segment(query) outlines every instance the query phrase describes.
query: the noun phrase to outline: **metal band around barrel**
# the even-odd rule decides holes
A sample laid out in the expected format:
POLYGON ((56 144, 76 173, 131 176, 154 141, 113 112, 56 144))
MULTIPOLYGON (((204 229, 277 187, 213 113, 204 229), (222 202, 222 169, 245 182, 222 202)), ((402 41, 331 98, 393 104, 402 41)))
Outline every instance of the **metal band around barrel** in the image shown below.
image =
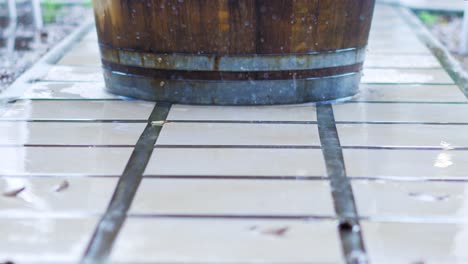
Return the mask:
POLYGON ((106 47, 101 45, 100 49, 103 60, 113 63, 122 65, 153 69, 168 70, 199 71, 230 71, 241 72, 264 71, 306 70, 337 67, 362 63, 365 56, 365 48, 354 48, 339 50, 331 52, 320 52, 308 54, 260 55, 255 54, 251 55, 198 55, 185 54, 147 53, 132 51, 122 50, 106 47))
POLYGON ((132 66, 128 66, 114 63, 103 60, 103 68, 128 75, 149 77, 154 79, 169 80, 188 80, 211 81, 240 81, 244 80, 255 81, 307 79, 327 77, 337 76, 350 73, 360 72, 362 68, 362 63, 336 67, 315 69, 297 70, 271 71, 240 71, 236 72, 232 71, 196 71, 176 70, 154 69, 132 66))

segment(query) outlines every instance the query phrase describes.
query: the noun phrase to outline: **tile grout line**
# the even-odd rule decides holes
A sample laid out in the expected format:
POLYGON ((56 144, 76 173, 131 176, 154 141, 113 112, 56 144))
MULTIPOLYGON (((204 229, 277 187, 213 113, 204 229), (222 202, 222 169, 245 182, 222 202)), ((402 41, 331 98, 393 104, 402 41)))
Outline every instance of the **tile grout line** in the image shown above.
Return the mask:
MULTIPOLYGON (((155 144, 154 149, 219 149, 223 150, 234 149, 247 149, 264 150, 268 149, 285 150, 318 150, 322 147, 318 145, 200 145, 161 145, 155 144)), ((448 147, 438 146, 421 146, 399 145, 391 146, 393 145, 371 145, 373 146, 365 145, 342 145, 341 149, 360 150, 402 150, 425 151, 447 151, 451 152, 460 151, 468 151, 468 146, 453 146, 448 147)), ((134 148, 136 145, 98 145, 76 144, 0 144, 0 149, 5 148, 71 148, 80 149, 121 148, 134 148)))
POLYGON ((317 116, 320 140, 322 145, 322 150, 326 166, 327 174, 330 180, 331 190, 337 216, 340 222, 338 228, 339 233, 341 240, 342 248, 346 263, 368 263, 367 255, 365 247, 362 233, 358 214, 350 181, 346 174, 343 154, 338 135, 332 105, 317 105, 317 116))
MULTIPOLYGON (((136 124, 147 123, 147 120, 129 120, 107 119, 0 119, 0 123, 73 123, 121 123, 136 124)), ((262 124, 266 125, 270 124, 279 125, 317 125, 318 121, 277 121, 255 120, 251 121, 239 120, 234 120, 230 121, 226 120, 166 120, 166 123, 185 123, 189 124, 193 123, 196 124, 200 123, 211 124, 262 124)), ((335 124, 348 124, 346 125, 356 124, 395 125, 442 125, 440 126, 449 125, 455 125, 464 126, 468 125, 468 122, 458 122, 418 121, 336 121, 335 124)))
POLYGON ((141 135, 138 141, 123 173, 120 178, 111 200, 105 213, 98 224, 83 256, 80 263, 105 263, 110 255, 114 243, 122 226, 126 219, 128 211, 143 177, 144 172, 154 149, 154 145, 162 129, 162 125, 155 125, 154 122, 158 122, 166 120, 171 107, 171 103, 157 103, 153 111, 148 120, 147 126, 141 135))

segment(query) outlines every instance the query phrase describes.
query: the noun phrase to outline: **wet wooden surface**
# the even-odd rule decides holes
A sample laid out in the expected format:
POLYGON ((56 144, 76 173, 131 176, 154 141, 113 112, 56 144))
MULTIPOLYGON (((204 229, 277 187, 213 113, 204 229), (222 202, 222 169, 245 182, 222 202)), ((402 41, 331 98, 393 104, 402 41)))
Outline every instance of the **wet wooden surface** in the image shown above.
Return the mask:
POLYGON ((374 0, 299 0, 295 1, 285 0, 188 0, 184 1, 168 0, 129 1, 125 0, 103 0, 94 2, 101 45, 146 52, 160 52, 224 54, 268 54, 303 53, 361 47, 366 45, 371 22, 374 0))

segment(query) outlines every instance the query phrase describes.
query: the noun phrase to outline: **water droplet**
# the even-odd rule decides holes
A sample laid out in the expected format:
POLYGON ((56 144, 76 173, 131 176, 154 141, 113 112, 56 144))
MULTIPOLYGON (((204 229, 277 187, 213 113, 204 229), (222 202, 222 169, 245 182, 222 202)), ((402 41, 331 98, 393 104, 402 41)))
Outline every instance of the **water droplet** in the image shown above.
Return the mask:
POLYGON ((450 197, 451 196, 446 194, 442 195, 436 195, 421 193, 416 192, 412 192, 408 194, 409 196, 419 200, 421 201, 430 202, 441 201, 445 201, 449 199, 450 197))
POLYGON ((449 167, 453 165, 452 157, 451 154, 444 152, 438 155, 434 163, 434 167, 441 168, 445 168, 449 167))

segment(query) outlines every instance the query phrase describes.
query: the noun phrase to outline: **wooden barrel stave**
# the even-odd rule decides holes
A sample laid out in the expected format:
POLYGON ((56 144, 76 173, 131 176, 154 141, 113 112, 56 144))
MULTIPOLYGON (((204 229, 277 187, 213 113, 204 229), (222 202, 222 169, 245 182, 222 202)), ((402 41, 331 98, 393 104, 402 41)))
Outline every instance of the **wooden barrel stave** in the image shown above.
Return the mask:
POLYGON ((327 100, 351 96, 357 93, 373 8, 374 0, 187 0, 180 2, 176 0, 100 0, 94 2, 99 39, 105 74, 106 85, 110 91, 129 96, 150 100, 202 104, 263 104, 294 103, 327 100))

